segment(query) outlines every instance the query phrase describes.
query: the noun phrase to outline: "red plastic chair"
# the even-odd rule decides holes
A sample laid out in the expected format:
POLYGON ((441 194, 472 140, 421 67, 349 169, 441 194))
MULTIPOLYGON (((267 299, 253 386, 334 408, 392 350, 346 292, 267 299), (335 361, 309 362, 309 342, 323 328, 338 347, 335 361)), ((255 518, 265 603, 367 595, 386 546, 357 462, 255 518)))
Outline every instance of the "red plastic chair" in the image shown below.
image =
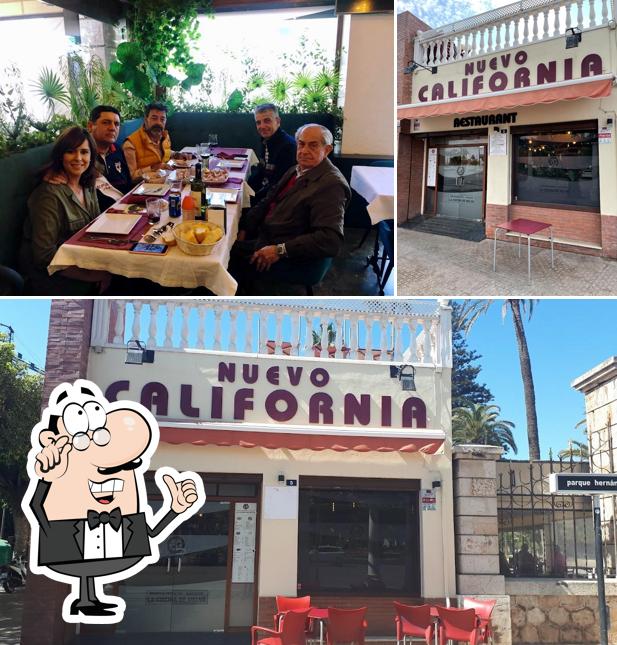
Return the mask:
POLYGON ((328 609, 328 619, 326 639, 327 645, 335 645, 335 643, 355 643, 358 645, 364 645, 365 632, 368 625, 365 619, 367 609, 366 607, 355 609, 341 609, 330 607, 328 609))
POLYGON ((251 641, 252 645, 306 645, 305 625, 310 609, 300 610, 289 610, 282 614, 279 631, 259 626, 251 626, 251 641), (262 638, 258 638, 258 632, 263 632, 269 636, 262 638))
POLYGON ((309 609, 311 606, 311 596, 295 597, 276 596, 277 613, 273 617, 274 629, 279 629, 279 621, 284 613, 291 610, 300 610, 309 609))
POLYGON ((437 610, 439 618, 439 645, 445 645, 447 640, 451 640, 476 645, 482 643, 480 630, 478 622, 478 618, 474 609, 466 609, 446 608, 438 606, 437 610))
POLYGON ((435 625, 430 613, 430 605, 426 605, 410 606, 394 601, 394 605, 396 613, 395 620, 397 645, 400 645, 401 639, 404 645, 408 636, 412 643, 417 636, 428 645, 432 645, 434 638, 434 633, 435 625))
POLYGON ((487 599, 463 598, 463 608, 470 609, 475 609, 477 617, 479 618, 481 635, 482 639, 480 642, 485 643, 494 642, 491 621, 491 616, 496 603, 496 599, 487 599))

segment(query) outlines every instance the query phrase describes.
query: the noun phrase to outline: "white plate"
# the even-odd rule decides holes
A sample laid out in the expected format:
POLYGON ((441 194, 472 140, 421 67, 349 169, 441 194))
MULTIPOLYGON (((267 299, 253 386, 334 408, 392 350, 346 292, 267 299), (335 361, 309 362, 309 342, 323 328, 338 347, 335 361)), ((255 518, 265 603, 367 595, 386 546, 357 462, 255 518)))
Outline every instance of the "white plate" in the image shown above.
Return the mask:
POLYGON ((104 212, 87 228, 88 232, 93 233, 116 234, 128 234, 140 219, 140 215, 136 215, 119 213, 110 213, 104 212))
POLYGON ((243 167, 245 163, 246 159, 238 160, 235 159, 231 160, 221 159, 218 163, 223 166, 229 168, 235 169, 239 169, 243 167))
POLYGON ((160 196, 164 196, 168 193, 170 189, 170 185, 168 183, 158 184, 144 183, 135 188, 132 194, 139 195, 160 196))

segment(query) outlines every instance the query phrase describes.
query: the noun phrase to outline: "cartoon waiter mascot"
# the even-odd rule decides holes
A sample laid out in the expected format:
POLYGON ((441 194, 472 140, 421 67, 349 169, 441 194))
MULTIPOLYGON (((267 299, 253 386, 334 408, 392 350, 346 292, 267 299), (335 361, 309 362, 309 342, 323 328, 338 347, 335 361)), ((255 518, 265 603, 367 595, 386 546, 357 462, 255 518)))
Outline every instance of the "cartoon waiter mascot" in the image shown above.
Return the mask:
POLYGON ((148 504, 144 476, 159 440, 159 430, 153 415, 141 405, 128 401, 108 402, 95 384, 85 380, 78 380, 72 385, 65 383, 54 389, 41 421, 33 429, 27 469, 31 481, 21 505, 32 526, 30 562, 32 571, 72 585, 72 593, 64 600, 63 617, 66 622, 113 623, 122 620, 126 604, 122 598, 104 596, 103 585, 130 577, 159 558, 158 544, 178 526, 201 508, 206 498, 201 478, 191 472, 180 473, 168 467, 157 469, 155 480, 163 495, 163 505, 155 516, 148 504))

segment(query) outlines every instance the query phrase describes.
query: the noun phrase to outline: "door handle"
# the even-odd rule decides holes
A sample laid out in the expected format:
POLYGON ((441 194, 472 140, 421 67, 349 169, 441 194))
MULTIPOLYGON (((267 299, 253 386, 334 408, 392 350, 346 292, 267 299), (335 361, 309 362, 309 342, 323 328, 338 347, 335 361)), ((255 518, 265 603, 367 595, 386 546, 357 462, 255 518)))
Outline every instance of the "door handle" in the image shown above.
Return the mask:
POLYGON ((167 573, 170 573, 171 563, 171 557, 168 557, 167 560, 167 573))
POLYGON ((181 571, 181 567, 182 559, 179 555, 178 559, 178 563, 177 572, 179 573, 181 571))

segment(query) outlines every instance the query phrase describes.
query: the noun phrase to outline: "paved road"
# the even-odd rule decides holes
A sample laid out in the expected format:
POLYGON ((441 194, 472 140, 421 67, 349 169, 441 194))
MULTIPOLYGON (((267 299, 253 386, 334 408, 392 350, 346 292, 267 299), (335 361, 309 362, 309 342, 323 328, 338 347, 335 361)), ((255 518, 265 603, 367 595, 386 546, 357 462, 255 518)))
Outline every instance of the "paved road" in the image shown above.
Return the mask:
POLYGON ((14 593, 8 594, 0 587, 0 645, 17 645, 20 643, 21 621, 22 609, 25 590, 21 588, 16 589, 14 593))
POLYGON ((487 239, 481 242, 470 242, 444 236, 425 233, 398 227, 397 256, 398 295, 413 296, 474 296, 478 297, 489 296, 521 297, 526 296, 617 296, 617 261, 562 251, 555 251, 555 269, 551 269, 550 250, 532 247, 532 284, 527 281, 527 249, 523 248, 520 260, 516 243, 497 242, 497 271, 493 273, 493 241, 487 239))

